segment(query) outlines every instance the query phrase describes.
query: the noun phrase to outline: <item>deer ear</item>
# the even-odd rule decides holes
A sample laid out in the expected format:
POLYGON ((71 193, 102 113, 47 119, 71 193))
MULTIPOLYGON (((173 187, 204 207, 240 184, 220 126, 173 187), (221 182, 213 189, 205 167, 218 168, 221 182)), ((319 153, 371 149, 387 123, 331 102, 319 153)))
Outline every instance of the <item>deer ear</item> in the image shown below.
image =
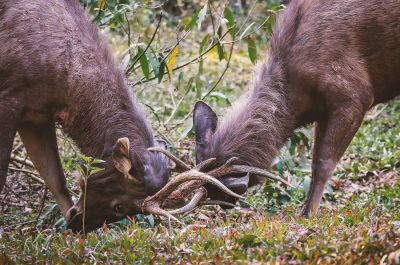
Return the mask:
POLYGON ((202 153, 209 144, 211 140, 211 138, 215 131, 217 127, 218 122, 218 118, 216 114, 206 103, 200 101, 196 103, 194 110, 193 122, 196 136, 196 159, 198 163, 202 161, 202 153))
POLYGON ((167 149, 168 144, 167 143, 166 141, 160 139, 156 139, 156 142, 158 146, 164 148, 162 149, 167 149))
POLYGON ((117 142, 114 147, 112 155, 113 161, 115 166, 117 170, 124 174, 125 176, 129 175, 129 172, 132 167, 132 163, 130 158, 129 151, 130 142, 128 138, 124 137, 126 138, 121 138, 117 140, 117 142))

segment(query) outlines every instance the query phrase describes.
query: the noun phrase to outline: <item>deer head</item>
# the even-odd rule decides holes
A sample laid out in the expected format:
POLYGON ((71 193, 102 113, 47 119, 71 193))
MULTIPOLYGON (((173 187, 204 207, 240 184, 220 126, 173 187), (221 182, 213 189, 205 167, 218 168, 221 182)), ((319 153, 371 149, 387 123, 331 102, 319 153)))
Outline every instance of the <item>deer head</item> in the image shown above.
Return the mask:
MULTIPOLYGON (((141 212, 141 204, 146 197, 155 193, 164 186, 167 181, 170 174, 170 169, 168 160, 162 154, 151 152, 147 150, 137 150, 130 142, 128 138, 121 138, 115 144, 111 155, 100 167, 105 169, 88 177, 85 181, 81 176, 77 176, 82 192, 80 198, 68 212, 66 217, 69 228, 75 231, 79 231, 88 232, 100 227, 105 223, 110 223, 141 212)), ((158 142, 159 148, 165 148, 165 143, 158 142)))

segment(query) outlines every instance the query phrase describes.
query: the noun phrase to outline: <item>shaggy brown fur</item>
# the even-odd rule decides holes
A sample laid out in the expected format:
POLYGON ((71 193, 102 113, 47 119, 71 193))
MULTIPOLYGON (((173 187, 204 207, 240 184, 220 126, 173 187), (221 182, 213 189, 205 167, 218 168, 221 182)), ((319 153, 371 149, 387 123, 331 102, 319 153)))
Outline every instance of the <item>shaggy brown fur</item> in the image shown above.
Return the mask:
POLYGON ((232 156, 240 157, 239 163, 269 168, 272 161, 294 129, 312 122, 316 122, 316 131, 313 164, 313 180, 303 214, 307 215, 316 210, 322 197, 324 187, 335 167, 361 123, 366 111, 375 104, 386 101, 400 94, 400 1, 329 0, 292 0, 287 7, 279 16, 275 27, 267 60, 263 63, 249 92, 230 109, 220 125, 216 128, 216 116, 209 107, 202 103, 196 105, 194 119, 197 141, 197 158, 198 162, 211 157, 217 157, 216 167, 232 156))
POLYGON ((150 128, 146 121, 145 116, 129 93, 122 74, 116 66, 106 44, 91 23, 77 0, 12 1, 6 0, 0 2, 0 84, 0 191, 4 185, 9 158, 15 132, 19 132, 31 158, 57 200, 64 215, 69 219, 82 210, 82 201, 78 202, 73 211, 67 213, 72 204, 65 185, 65 180, 58 154, 53 124, 57 121, 86 155, 100 158, 107 161, 104 165, 106 170, 89 178, 86 211, 87 229, 101 226, 103 222, 117 219, 139 210, 133 203, 134 199, 142 198, 157 191, 167 181, 169 173, 167 161, 160 155, 148 152, 147 148, 156 145, 150 128), (115 168, 114 163, 121 165, 131 164, 131 171, 122 173, 115 168), (128 146, 116 145, 117 139, 128 138, 128 146), (119 204, 123 206, 123 212, 115 213, 115 206, 119 204), (133 175, 137 185, 132 184, 127 175, 133 175))

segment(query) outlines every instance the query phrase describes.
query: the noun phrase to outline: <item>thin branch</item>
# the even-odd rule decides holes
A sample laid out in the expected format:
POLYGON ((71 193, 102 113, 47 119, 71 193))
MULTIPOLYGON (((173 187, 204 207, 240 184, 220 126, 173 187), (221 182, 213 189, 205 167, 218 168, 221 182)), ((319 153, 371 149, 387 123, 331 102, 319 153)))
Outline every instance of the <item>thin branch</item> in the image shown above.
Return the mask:
POLYGON ((143 51, 133 63, 126 71, 126 75, 134 68, 136 64, 145 54, 147 52, 151 45, 154 40, 159 28, 163 17, 163 13, 161 12, 159 16, 159 19, 155 30, 152 36, 150 41, 146 47, 143 51))
POLYGON ((43 195, 40 201, 40 205, 39 212, 36 219, 35 226, 36 227, 37 227, 39 220, 44 208, 44 203, 45 203, 48 191, 48 189, 45 185, 43 195))
MULTIPOLYGON (((176 67, 177 68, 172 69, 172 72, 174 72, 185 67, 190 64, 195 63, 202 59, 202 57, 203 57, 215 47, 219 44, 220 40, 221 40, 234 28, 229 28, 221 37, 221 38, 212 45, 206 50, 197 57, 181 65, 176 67)), ((135 83, 132 85, 134 86, 146 83, 154 80, 158 78, 158 75, 147 80, 144 79, 146 78, 142 78, 142 80, 135 83)), ((168 73, 167 71, 163 73, 165 74, 164 75, 168 73)))
POLYGON ((268 16, 258 28, 250 32, 244 36, 238 39, 230 41, 231 42, 221 42, 221 44, 231 44, 235 42, 239 42, 245 39, 251 35, 259 31, 268 21, 271 17, 272 16, 268 16))
POLYGON ((8 168, 13 171, 25 173, 33 179, 42 184, 45 184, 44 180, 39 177, 40 175, 37 173, 29 170, 21 169, 10 167, 8 168))
MULTIPOLYGON (((232 42, 227 64, 223 72, 219 78, 215 83, 211 89, 202 97, 202 101, 203 100, 213 92, 218 85, 222 80, 228 69, 229 69, 232 56, 233 52, 234 44, 236 42, 232 42)), ((179 125, 185 122, 192 114, 194 110, 193 108, 180 122, 175 125, 179 125)))
POLYGON ((231 45, 230 51, 226 66, 224 70, 217 81, 215 83, 211 89, 202 97, 202 101, 203 100, 209 95, 212 93, 222 80, 230 66, 230 63, 231 61, 234 48, 234 44, 235 36, 233 36, 233 43, 231 45))
POLYGON ((129 49, 128 47, 129 50, 128 50, 130 57, 130 61, 132 58, 131 43, 131 32, 130 23, 127 16, 127 12, 126 11, 124 15, 127 22, 128 32, 127 30, 128 40, 128 45, 129 49))
POLYGON ((29 160, 18 156, 14 154, 12 154, 11 157, 11 161, 14 161, 20 164, 27 166, 31 168, 35 168, 34 167, 33 163, 29 160))
POLYGON ((238 34, 239 33, 247 22, 253 12, 255 8, 258 3, 258 1, 255 1, 251 9, 250 10, 250 11, 241 25, 238 30, 238 34))
POLYGON ((169 123, 175 115, 181 104, 187 95, 191 88, 191 83, 190 83, 187 88, 184 94, 175 106, 167 120, 165 121, 164 126, 168 124, 169 124, 169 123))
POLYGON ((216 29, 215 24, 214 17, 211 7, 211 3, 208 2, 208 9, 210 14, 213 30, 213 39, 216 35, 216 29))

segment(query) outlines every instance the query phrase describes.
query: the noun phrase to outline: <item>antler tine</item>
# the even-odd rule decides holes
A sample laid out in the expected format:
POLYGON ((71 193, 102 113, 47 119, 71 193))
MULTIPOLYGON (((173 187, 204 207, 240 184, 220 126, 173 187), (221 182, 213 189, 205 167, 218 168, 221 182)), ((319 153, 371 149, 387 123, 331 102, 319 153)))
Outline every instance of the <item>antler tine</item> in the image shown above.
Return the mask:
POLYGON ((209 172, 209 174, 217 178, 228 174, 247 173, 260 176, 262 177, 266 177, 273 180, 279 181, 284 184, 292 188, 294 188, 292 185, 280 177, 273 174, 265 170, 255 167, 248 166, 244 165, 231 165, 230 167, 226 167, 224 171, 216 171, 220 168, 212 171, 214 172, 209 172))
POLYGON ((237 205, 228 202, 217 200, 207 200, 199 202, 199 205, 221 205, 230 207, 234 207, 237 205))
POLYGON ((228 188, 222 183, 214 177, 202 172, 191 170, 181 174, 176 177, 164 186, 161 190, 151 197, 145 200, 144 204, 156 201, 164 201, 174 190, 177 187, 182 183, 194 180, 204 181, 204 183, 209 183, 217 187, 229 195, 236 198, 243 199, 244 197, 235 193, 228 188))
POLYGON ((170 211, 168 212, 171 214, 181 214, 192 211, 192 210, 196 208, 200 201, 201 200, 202 200, 207 193, 206 189, 204 187, 200 187, 195 193, 192 198, 190 202, 181 208, 170 211))
POLYGON ((228 171, 234 162, 235 162, 240 158, 236 157, 233 157, 229 159, 225 162, 225 164, 217 168, 212 170, 209 172, 207 173, 210 175, 217 178, 221 176, 223 176, 229 174, 229 171, 228 171))
POLYGON ((203 169, 209 165, 213 162, 216 161, 216 158, 212 158, 208 159, 200 163, 193 168, 195 170, 202 171, 202 169, 203 169))
POLYGON ((142 205, 142 211, 146 213, 158 215, 163 216, 169 219, 173 220, 178 223, 180 224, 184 224, 175 217, 167 211, 162 209, 157 205, 153 205, 155 204, 144 207, 142 205))
POLYGON ((162 153, 175 163, 175 168, 178 172, 182 172, 187 171, 191 169, 191 166, 187 164, 183 161, 174 155, 170 152, 163 148, 159 147, 152 147, 147 149, 150 151, 153 151, 162 153))

